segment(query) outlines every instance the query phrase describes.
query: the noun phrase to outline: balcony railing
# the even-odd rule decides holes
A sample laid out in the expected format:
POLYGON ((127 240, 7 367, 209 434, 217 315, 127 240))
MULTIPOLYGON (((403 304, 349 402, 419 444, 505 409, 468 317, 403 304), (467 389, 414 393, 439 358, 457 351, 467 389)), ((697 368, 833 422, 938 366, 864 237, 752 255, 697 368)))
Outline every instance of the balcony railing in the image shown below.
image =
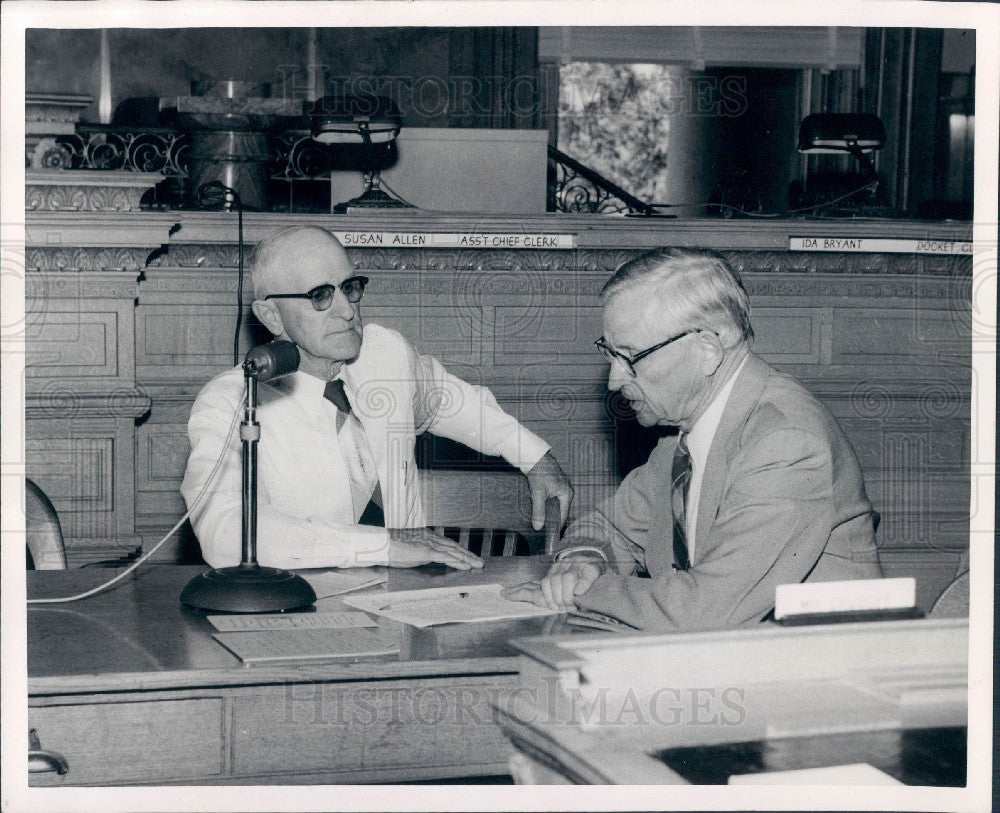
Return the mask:
MULTIPOLYGON (((195 205, 186 183, 190 168, 190 137, 187 133, 164 127, 124 127, 107 125, 77 124, 74 134, 55 134, 50 137, 54 144, 41 155, 41 167, 80 170, 117 170, 160 173, 172 182, 157 190, 157 205, 180 208, 195 205)), ((637 198, 596 171, 554 147, 548 146, 548 211, 569 213, 655 215, 657 210, 652 205, 637 198)), ((286 130, 272 138, 273 160, 265 170, 272 181, 290 183, 321 180, 329 176, 329 154, 337 148, 314 142, 308 131, 286 130)))
POLYGON ((648 216, 658 214, 653 206, 637 198, 599 173, 554 147, 548 146, 550 180, 548 210, 571 213, 616 214, 624 213, 648 216))

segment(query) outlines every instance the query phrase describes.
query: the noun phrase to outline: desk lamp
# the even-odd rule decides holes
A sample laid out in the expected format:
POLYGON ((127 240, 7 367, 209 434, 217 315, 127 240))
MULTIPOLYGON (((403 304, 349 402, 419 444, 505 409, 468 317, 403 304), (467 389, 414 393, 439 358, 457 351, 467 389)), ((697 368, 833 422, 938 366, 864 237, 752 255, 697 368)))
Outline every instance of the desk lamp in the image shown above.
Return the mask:
POLYGON ((184 604, 201 609, 237 613, 277 612, 309 605, 316 601, 315 592, 305 579, 288 571, 260 566, 256 559, 257 533, 257 445, 260 435, 260 424, 256 421, 257 383, 296 371, 300 360, 298 349, 291 341, 276 341, 250 349, 243 363, 246 396, 244 419, 239 428, 243 447, 242 536, 242 562, 237 566, 210 570, 193 578, 183 590, 180 599, 184 604))
POLYGON ((401 127, 401 115, 395 102, 387 97, 366 95, 325 96, 315 102, 310 114, 312 139, 320 143, 336 147, 338 168, 358 169, 364 173, 365 192, 358 197, 333 206, 334 213, 344 213, 356 208, 414 208, 380 189, 380 172, 394 164, 398 156, 396 141, 401 127))
POLYGON ((878 176, 873 163, 868 154, 884 146, 886 137, 884 126, 879 117, 871 114, 847 113, 829 113, 825 114, 812 114, 803 119, 800 125, 797 150, 803 153, 848 153, 854 156, 861 168, 868 185, 872 185, 869 199, 874 199, 878 176))

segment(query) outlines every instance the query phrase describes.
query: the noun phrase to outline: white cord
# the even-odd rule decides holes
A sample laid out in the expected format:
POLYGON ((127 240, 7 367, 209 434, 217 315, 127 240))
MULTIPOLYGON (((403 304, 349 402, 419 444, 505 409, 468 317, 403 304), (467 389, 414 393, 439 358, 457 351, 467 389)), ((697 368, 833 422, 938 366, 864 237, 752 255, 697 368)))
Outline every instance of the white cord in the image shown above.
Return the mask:
MULTIPOLYGON (((391 194, 397 198, 403 203, 414 208, 419 208, 413 204, 408 201, 396 192, 385 180, 380 177, 379 181, 381 186, 387 189, 391 194)), ((428 211, 435 211, 433 210, 425 210, 428 211)))
POLYGON ((154 545, 151 549, 123 571, 108 581, 83 593, 67 597, 32 599, 27 599, 27 604, 43 604, 66 603, 83 599, 99 593, 115 584, 126 577, 147 560, 168 540, 175 534, 180 527, 189 517, 192 510, 200 504, 217 474, 228 452, 228 447, 246 399, 244 394, 235 411, 224 442, 220 455, 206 481, 188 510, 166 534, 163 538, 154 545))

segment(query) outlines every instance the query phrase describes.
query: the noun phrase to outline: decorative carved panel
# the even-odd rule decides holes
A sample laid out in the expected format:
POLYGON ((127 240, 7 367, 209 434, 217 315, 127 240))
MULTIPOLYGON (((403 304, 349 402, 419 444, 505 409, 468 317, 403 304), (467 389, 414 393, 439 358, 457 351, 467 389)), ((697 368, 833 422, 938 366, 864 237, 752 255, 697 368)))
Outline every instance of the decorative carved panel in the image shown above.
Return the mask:
POLYGON ((58 169, 26 169, 25 178, 25 210, 33 211, 138 212, 141 196, 163 179, 158 173, 99 171, 78 171, 58 169))

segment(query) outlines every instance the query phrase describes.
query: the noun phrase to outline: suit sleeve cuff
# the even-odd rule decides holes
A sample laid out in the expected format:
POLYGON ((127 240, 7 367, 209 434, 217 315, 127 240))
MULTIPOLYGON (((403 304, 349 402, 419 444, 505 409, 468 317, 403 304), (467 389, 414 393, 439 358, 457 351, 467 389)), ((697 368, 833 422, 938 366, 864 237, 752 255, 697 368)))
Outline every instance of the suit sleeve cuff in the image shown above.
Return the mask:
POLYGON ((555 556, 555 561, 561 561, 567 559, 579 558, 580 555, 587 554, 590 559, 595 555, 601 559, 605 564, 608 563, 608 558, 604 550, 596 546, 581 545, 567 548, 560 550, 555 556))

